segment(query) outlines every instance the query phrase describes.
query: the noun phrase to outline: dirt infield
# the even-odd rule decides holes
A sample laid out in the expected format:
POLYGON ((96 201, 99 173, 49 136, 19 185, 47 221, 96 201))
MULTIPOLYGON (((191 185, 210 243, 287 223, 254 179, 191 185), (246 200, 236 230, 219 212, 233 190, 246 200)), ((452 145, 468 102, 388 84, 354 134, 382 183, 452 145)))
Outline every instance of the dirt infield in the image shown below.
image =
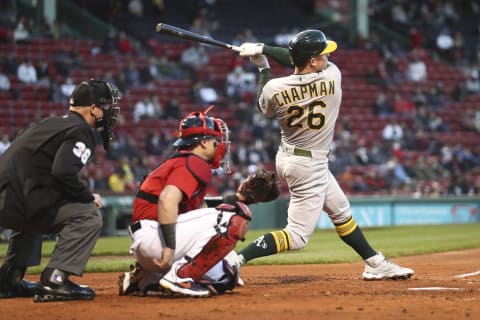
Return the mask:
POLYGON ((350 264, 271 266, 246 266, 242 268, 242 276, 248 285, 223 296, 202 299, 184 298, 136 297, 118 297, 116 282, 119 273, 88 273, 78 282, 87 283, 96 290, 97 296, 94 301, 80 302, 33 303, 29 298, 0 300, 1 319, 51 319, 68 320, 127 319, 131 320, 148 319, 197 319, 201 320, 252 319, 256 320, 269 319, 429 319, 478 319, 480 312, 480 248, 468 250, 399 258, 392 260, 415 269, 416 273, 411 280, 365 282, 359 278, 364 266, 361 262, 350 264))

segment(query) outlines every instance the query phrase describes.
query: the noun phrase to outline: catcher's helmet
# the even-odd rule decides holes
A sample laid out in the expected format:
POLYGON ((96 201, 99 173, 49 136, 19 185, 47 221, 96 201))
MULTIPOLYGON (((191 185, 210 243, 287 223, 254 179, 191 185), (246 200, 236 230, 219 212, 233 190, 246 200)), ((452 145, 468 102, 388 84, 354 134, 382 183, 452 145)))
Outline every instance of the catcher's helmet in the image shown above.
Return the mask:
POLYGON ((296 34, 293 39, 289 43, 289 50, 290 56, 294 65, 301 67, 305 66, 308 60, 315 55, 331 53, 337 49, 337 43, 331 40, 327 40, 325 34, 318 30, 306 30, 296 34))
POLYGON ((205 139, 212 137, 222 137, 222 129, 218 120, 212 117, 207 116, 202 112, 193 112, 188 115, 184 119, 180 121, 178 132, 178 139, 172 144, 176 147, 186 147, 205 139))
POLYGON ((180 150, 193 145, 205 139, 216 137, 217 141, 217 146, 213 158, 210 162, 210 166, 215 169, 222 165, 224 172, 227 174, 231 173, 229 166, 230 142, 229 138, 230 132, 226 123, 221 119, 207 116, 208 111, 213 108, 213 105, 203 112, 193 112, 187 115, 184 119, 180 121, 177 140, 172 144, 180 150))

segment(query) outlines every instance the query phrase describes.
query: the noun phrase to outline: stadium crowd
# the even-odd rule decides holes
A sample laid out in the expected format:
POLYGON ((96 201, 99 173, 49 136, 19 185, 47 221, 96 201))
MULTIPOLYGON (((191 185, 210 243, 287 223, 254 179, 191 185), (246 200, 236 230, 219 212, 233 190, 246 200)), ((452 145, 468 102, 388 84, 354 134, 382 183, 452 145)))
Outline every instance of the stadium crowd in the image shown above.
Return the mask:
MULTIPOLYGON (((331 169, 349 195, 399 195, 421 197, 436 197, 444 195, 480 195, 480 148, 478 144, 442 139, 446 135, 468 132, 479 135, 480 129, 480 100, 476 98, 474 107, 463 110, 452 120, 447 111, 453 103, 461 103, 480 96, 478 30, 467 29, 459 20, 478 18, 480 8, 471 1, 431 1, 417 2, 394 1, 392 5, 382 5, 382 1, 371 1, 371 18, 395 28, 399 33, 409 34, 406 46, 398 42, 384 42, 374 31, 369 38, 348 47, 353 49, 377 52, 380 58, 357 79, 376 88, 374 99, 369 99, 369 110, 364 111, 385 126, 368 136, 356 125, 365 119, 355 114, 340 114, 333 151, 330 157, 331 169), (462 71, 465 76, 452 80, 430 82, 432 61, 462 71), (407 84, 415 90, 401 91, 396 89, 407 84), (435 23, 418 23, 431 20, 435 23)), ((141 20, 149 16, 162 14, 169 9, 167 1, 109 1, 109 5, 91 11, 117 27, 102 41, 92 41, 88 48, 60 46, 50 59, 32 59, 28 54, 19 62, 14 53, 2 52, 0 58, 0 90, 7 99, 24 99, 23 85, 47 88, 46 100, 66 105, 79 71, 102 55, 127 57, 121 68, 105 68, 96 74, 103 80, 114 82, 123 93, 122 116, 111 149, 106 153, 99 150, 93 163, 83 172, 86 183, 95 191, 106 190, 116 193, 134 192, 146 173, 159 164, 172 150, 171 145, 178 120, 193 108, 205 108, 209 103, 217 106, 212 112, 226 116, 233 133, 232 154, 233 178, 226 178, 222 171, 216 171, 214 188, 208 192, 215 195, 231 191, 242 179, 259 166, 273 168, 275 152, 279 142, 279 130, 275 121, 263 118, 255 109, 256 81, 253 66, 247 60, 229 55, 228 71, 222 78, 214 78, 210 72, 224 55, 218 49, 194 44, 174 47, 182 49, 175 54, 156 54, 157 42, 151 39, 136 43, 128 36, 134 31, 121 29, 115 18, 141 20), (159 83, 186 83, 186 91, 175 87, 165 95, 159 91, 159 83), (141 133, 132 134, 132 127, 141 133)), ((60 43, 74 35, 62 21, 54 24, 39 23, 10 9, 5 1, 0 28, 0 42, 14 43, 28 52, 29 45, 39 39, 46 38, 60 43)), ((219 32, 223 24, 215 17, 215 1, 198 1, 198 9, 189 18, 191 30, 209 35, 219 32)), ((282 35, 289 34, 288 29, 282 28, 266 37, 257 36, 254 28, 231 34, 231 42, 257 41, 281 44, 282 35)), ((18 131, 1 128, 0 154, 6 149, 18 131)), ((86 2, 76 1, 80 5, 87 7, 86 2)))

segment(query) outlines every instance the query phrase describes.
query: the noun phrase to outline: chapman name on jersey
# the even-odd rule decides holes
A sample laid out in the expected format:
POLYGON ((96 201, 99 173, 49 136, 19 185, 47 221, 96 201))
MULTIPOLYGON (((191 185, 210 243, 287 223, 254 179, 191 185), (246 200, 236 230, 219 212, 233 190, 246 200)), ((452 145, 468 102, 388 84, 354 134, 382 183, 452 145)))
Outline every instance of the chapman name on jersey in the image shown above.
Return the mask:
POLYGON ((315 81, 311 83, 301 85, 297 87, 292 87, 276 93, 273 96, 273 98, 279 106, 288 105, 308 99, 316 97, 322 97, 328 95, 335 95, 335 81, 333 80, 328 81, 322 80, 320 81, 315 81))

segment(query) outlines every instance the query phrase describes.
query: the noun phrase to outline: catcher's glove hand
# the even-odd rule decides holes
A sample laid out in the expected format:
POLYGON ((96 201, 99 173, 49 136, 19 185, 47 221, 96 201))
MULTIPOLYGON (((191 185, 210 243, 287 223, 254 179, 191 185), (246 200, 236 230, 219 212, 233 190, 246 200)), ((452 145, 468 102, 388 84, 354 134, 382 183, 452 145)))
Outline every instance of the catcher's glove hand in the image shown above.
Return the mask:
POLYGON ((247 177, 238 187, 237 192, 243 196, 245 200, 243 202, 246 204, 250 204, 260 202, 268 202, 274 200, 279 196, 280 192, 279 188, 276 182, 276 178, 275 173, 263 169, 259 169, 254 173, 247 177))

